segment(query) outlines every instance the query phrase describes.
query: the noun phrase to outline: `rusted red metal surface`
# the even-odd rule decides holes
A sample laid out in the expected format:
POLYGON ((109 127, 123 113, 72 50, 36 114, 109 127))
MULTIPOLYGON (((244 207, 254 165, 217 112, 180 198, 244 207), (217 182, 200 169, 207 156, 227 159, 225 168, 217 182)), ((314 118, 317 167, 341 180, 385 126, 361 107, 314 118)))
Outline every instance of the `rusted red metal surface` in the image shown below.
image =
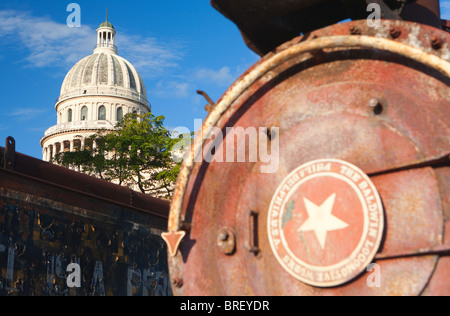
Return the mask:
POLYGON ((169 206, 169 202, 153 198, 117 185, 79 173, 15 152, 15 143, 13 138, 7 138, 5 149, 0 146, 0 265, 2 273, 0 277, 0 295, 17 296, 52 296, 56 295, 97 296, 109 295, 114 296, 139 295, 172 295, 168 272, 166 247, 160 235, 166 229, 169 206), (81 287, 68 287, 67 282, 68 274, 65 269, 71 262, 80 265, 81 287))
POLYGON ((212 150, 215 159, 194 162, 187 178, 179 178, 169 221, 169 231, 185 233, 180 245, 168 259, 175 295, 450 295, 448 283, 449 225, 450 113, 449 34, 433 27, 402 21, 382 21, 382 27, 378 29, 368 27, 366 21, 355 21, 331 26, 294 39, 267 55, 239 79, 227 92, 205 120, 219 114, 215 127, 223 133, 223 140, 207 141, 203 144, 204 153, 212 150), (390 44, 416 48, 417 55, 410 57, 392 52, 387 44, 384 49, 370 49, 356 46, 327 48, 299 55, 282 61, 253 82, 220 114, 216 112, 231 93, 263 65, 289 49, 336 36, 355 36, 368 41, 383 38, 390 44), (359 223, 369 223, 368 233, 376 237, 374 214, 360 215, 357 196, 367 202, 366 208, 373 211, 376 207, 369 202, 379 195, 384 215, 383 226, 378 222, 383 235, 372 256, 369 248, 356 255, 361 260, 343 269, 327 270, 355 253, 363 231, 351 229, 359 223), (279 158, 274 173, 261 173, 270 161, 258 159, 251 162, 249 154, 252 147, 250 130, 254 127, 272 131, 255 137, 258 146, 275 144, 272 153, 279 158), (354 166, 368 176, 375 188, 361 182, 362 178, 344 168, 337 172, 329 170, 324 175, 350 184, 330 185, 318 176, 323 170, 311 162, 339 160, 354 166), (244 162, 226 161, 227 147, 239 148, 243 144, 248 156, 244 162), (313 223, 313 209, 325 216, 326 228, 313 223), (425 66, 419 56, 421 50, 433 62, 425 66), (304 175, 293 172, 303 165, 309 166, 304 175), (370 282, 378 270, 382 284, 370 282), (281 243, 286 246, 286 254, 278 258, 281 243), (357 273, 338 282, 342 274, 357 273), (365 262, 362 255, 376 265, 372 267, 365 262), (235 135, 226 129, 241 128, 235 135), (286 197, 279 209, 273 206, 286 197), (187 181, 187 187, 181 191, 183 181, 187 181), (181 206, 179 214, 176 206, 179 201, 181 206), (442 66, 430 67, 434 62, 442 66), (280 235, 280 242, 273 241, 280 235))

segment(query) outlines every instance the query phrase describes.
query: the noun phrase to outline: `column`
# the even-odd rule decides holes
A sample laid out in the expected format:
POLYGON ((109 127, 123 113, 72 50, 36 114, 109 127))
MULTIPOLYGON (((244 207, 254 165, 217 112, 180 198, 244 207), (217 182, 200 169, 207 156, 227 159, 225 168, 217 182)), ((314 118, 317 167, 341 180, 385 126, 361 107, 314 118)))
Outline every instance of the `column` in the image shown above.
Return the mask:
POLYGON ((72 121, 75 122, 79 121, 78 116, 78 104, 76 104, 72 106, 72 121))
POLYGON ((74 152, 74 140, 72 140, 74 139, 70 140, 70 152, 74 152))

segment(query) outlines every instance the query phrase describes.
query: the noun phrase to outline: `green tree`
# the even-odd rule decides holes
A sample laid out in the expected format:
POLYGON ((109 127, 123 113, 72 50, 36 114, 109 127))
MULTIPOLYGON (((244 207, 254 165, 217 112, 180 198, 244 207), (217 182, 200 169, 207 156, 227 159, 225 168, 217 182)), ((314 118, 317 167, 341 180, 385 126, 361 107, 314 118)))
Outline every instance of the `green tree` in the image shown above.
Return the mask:
POLYGON ((180 139, 171 137, 171 133, 163 126, 164 120, 163 116, 156 117, 150 113, 141 115, 133 114, 126 115, 122 122, 118 123, 114 131, 103 130, 86 140, 85 148, 77 151, 57 154, 54 161, 63 166, 127 186, 136 187, 143 193, 154 195, 158 192, 165 191, 170 198, 180 168, 181 162, 173 162, 171 151, 180 139))

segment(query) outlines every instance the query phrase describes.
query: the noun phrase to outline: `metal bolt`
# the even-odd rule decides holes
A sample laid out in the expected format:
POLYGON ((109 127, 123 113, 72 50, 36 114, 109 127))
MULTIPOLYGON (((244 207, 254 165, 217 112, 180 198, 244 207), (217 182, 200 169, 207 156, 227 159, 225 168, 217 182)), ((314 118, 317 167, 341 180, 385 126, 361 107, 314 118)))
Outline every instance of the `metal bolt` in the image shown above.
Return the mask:
POLYGON ((183 279, 181 278, 175 278, 173 281, 173 285, 178 288, 181 288, 183 285, 183 279))
POLYGON ((359 35, 361 34, 361 30, 357 27, 356 26, 352 26, 350 29, 350 33, 353 35, 359 35))
POLYGON ((226 241, 229 237, 229 235, 227 231, 223 230, 221 230, 218 235, 218 240, 221 241, 226 241))
POLYGON ((392 26, 389 31, 390 36, 395 39, 396 38, 398 38, 401 34, 401 30, 398 28, 394 26, 392 26))
POLYGON ((217 236, 217 244, 218 246, 224 254, 229 255, 233 255, 236 249, 236 244, 235 235, 233 231, 229 228, 221 228, 217 236))
POLYGON ((441 48, 443 46, 443 42, 442 38, 439 37, 435 35, 434 34, 431 38, 431 44, 433 48, 433 49, 437 50, 441 48))

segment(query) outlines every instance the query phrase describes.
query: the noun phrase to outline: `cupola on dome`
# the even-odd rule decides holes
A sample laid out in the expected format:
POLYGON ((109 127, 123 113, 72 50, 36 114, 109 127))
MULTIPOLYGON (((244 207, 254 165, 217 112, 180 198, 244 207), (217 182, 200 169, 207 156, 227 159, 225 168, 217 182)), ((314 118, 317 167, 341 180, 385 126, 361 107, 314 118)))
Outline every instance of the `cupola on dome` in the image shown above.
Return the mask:
POLYGON ((113 25, 109 22, 107 21, 103 22, 100 26, 101 27, 108 27, 114 29, 113 25))

